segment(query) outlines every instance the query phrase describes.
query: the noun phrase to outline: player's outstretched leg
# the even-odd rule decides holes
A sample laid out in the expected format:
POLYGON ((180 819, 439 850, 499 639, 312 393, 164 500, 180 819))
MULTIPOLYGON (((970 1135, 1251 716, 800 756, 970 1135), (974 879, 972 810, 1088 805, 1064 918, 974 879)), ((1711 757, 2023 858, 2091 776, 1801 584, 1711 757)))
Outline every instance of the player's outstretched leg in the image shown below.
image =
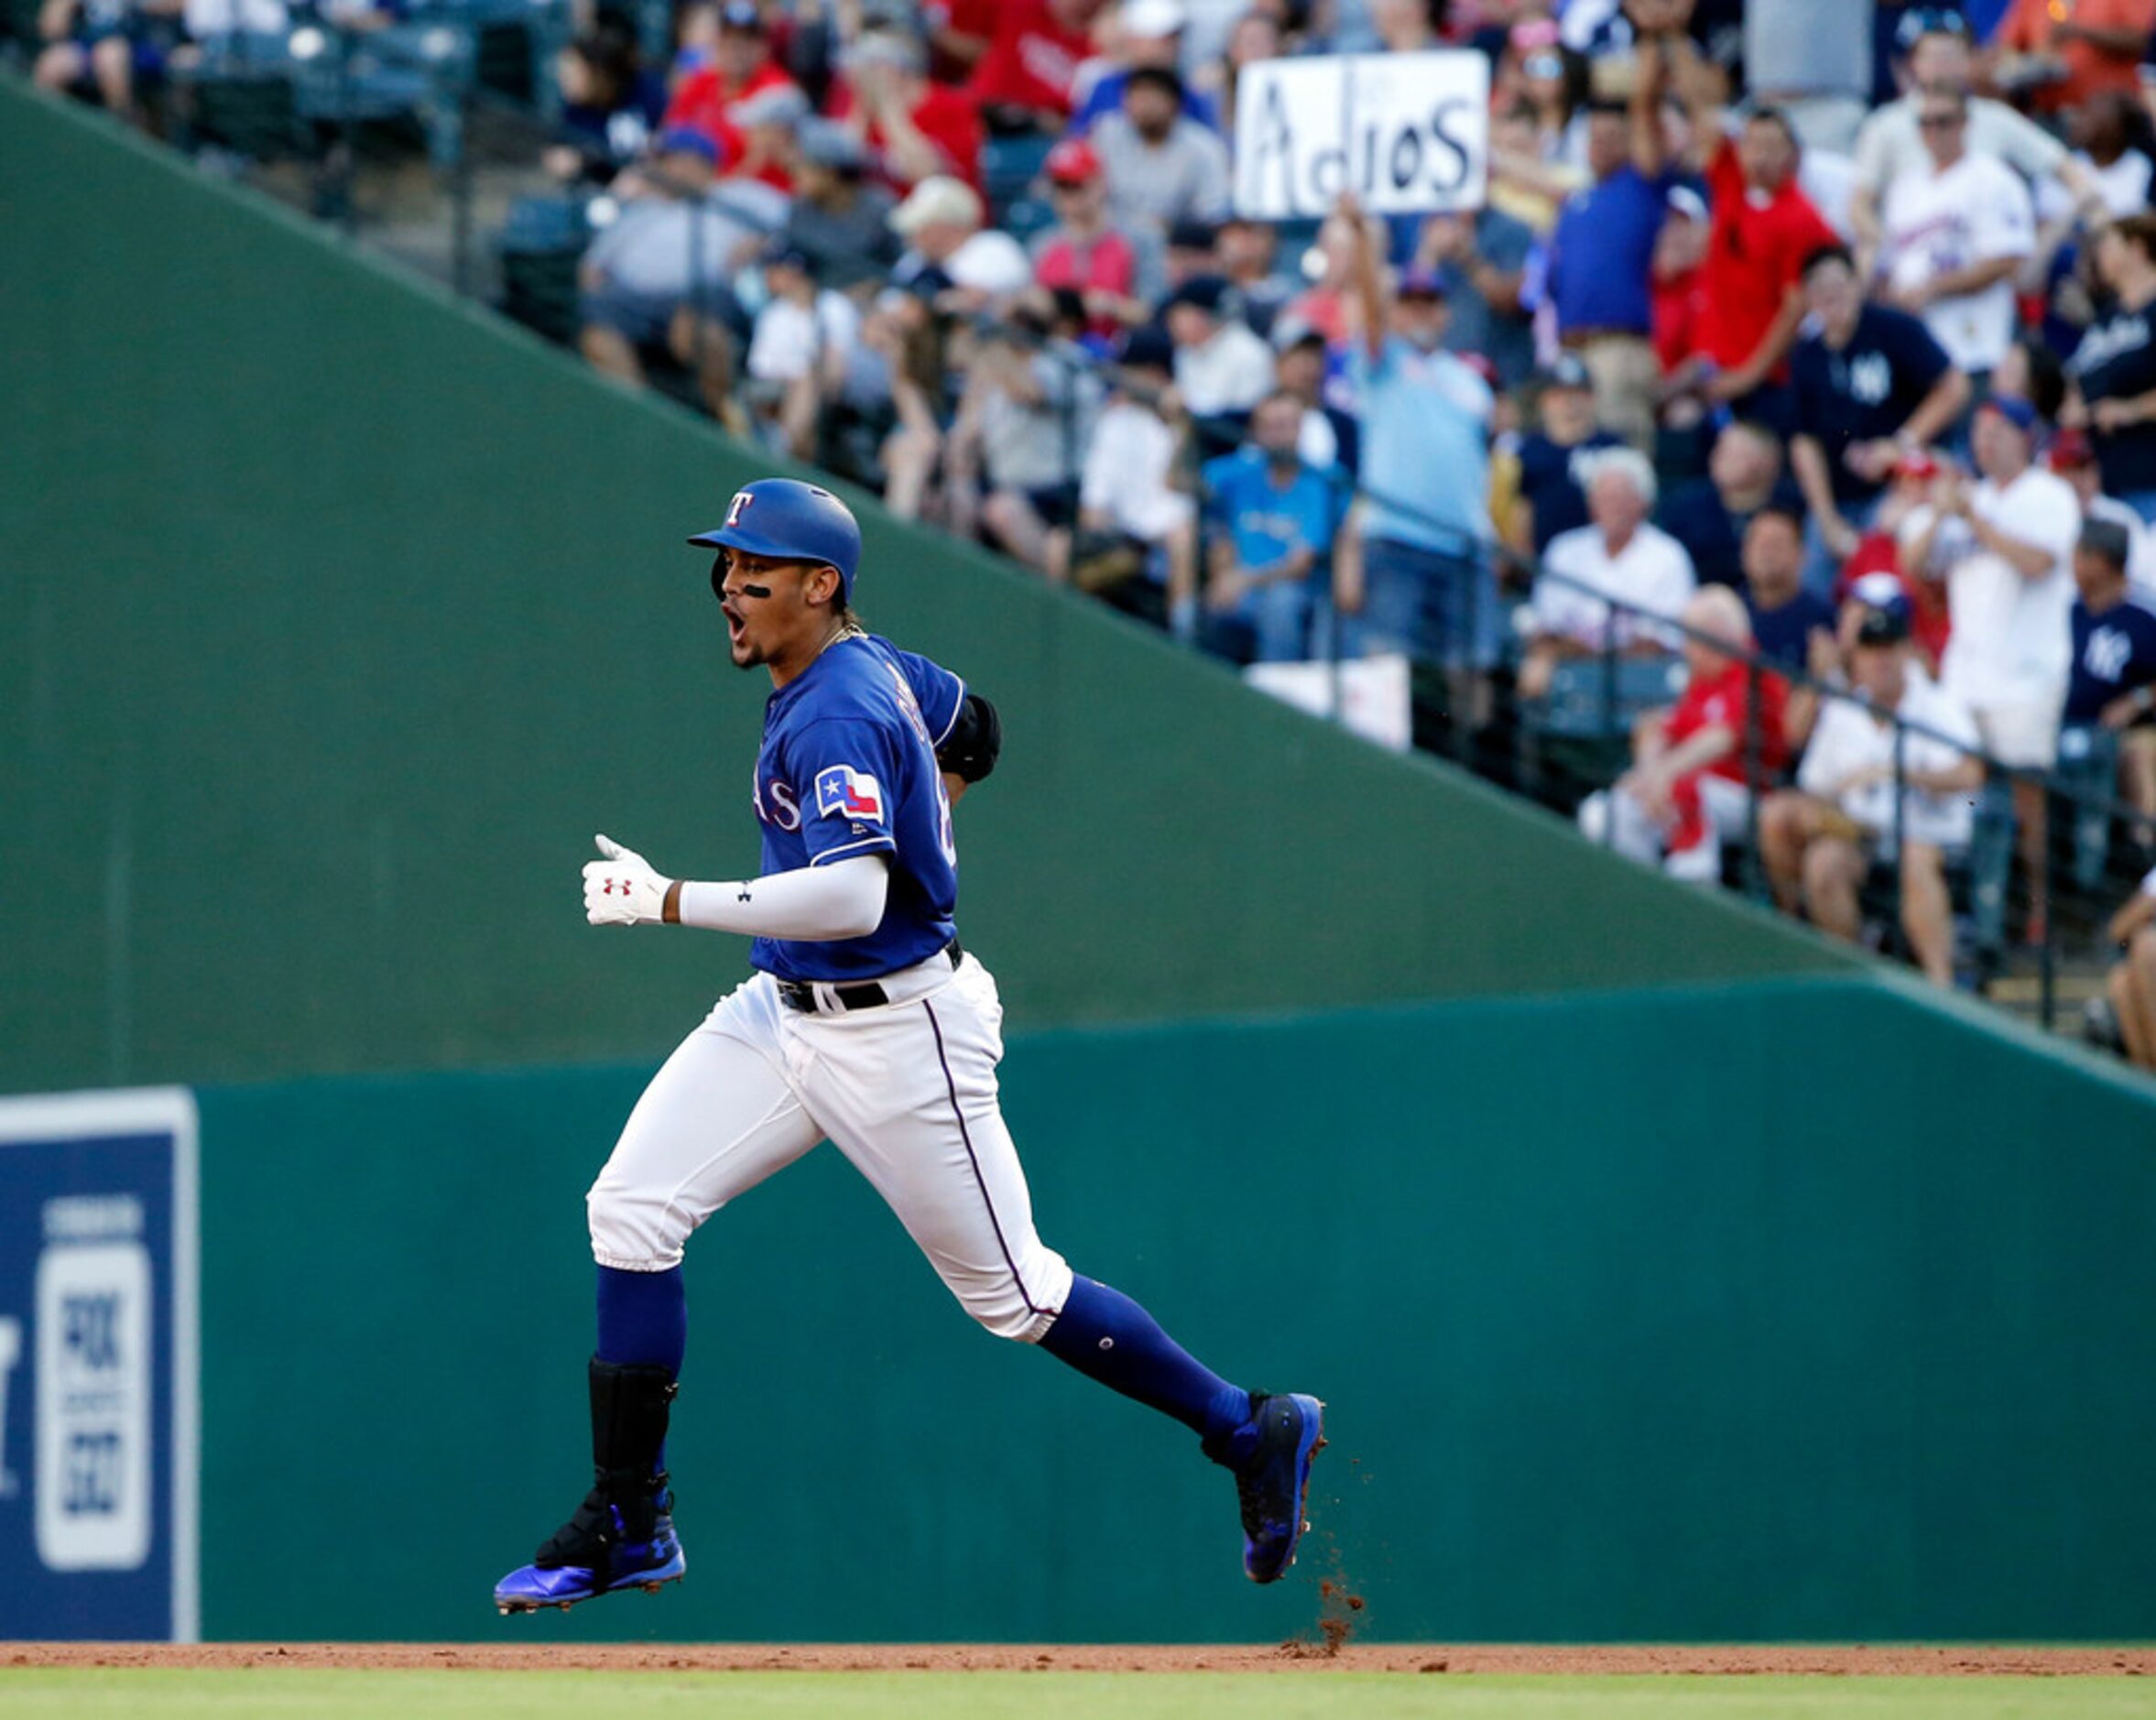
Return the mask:
POLYGON ((639 1587, 650 1591, 684 1575, 685 1559, 671 1519, 673 1501, 664 1464, 664 1444, 685 1342, 685 1303, 679 1267, 663 1272, 636 1273, 599 1268, 599 1351, 588 1366, 595 1482, 573 1517, 539 1547, 533 1562, 510 1573, 495 1588, 495 1601, 503 1614, 571 1606, 611 1591, 639 1587))
POLYGON ((1108 1286, 1078 1275, 1061 1312, 1040 1341, 1040 1347, 1111 1388, 1181 1421, 1200 1434, 1204 1453, 1236 1476, 1245 1539, 1244 1570, 1255 1582, 1272 1583, 1291 1566, 1306 1522, 1304 1513, 1312 1462, 1323 1444, 1323 1404, 1312 1395, 1249 1393, 1211 1372, 1176 1344, 1139 1304, 1108 1286))

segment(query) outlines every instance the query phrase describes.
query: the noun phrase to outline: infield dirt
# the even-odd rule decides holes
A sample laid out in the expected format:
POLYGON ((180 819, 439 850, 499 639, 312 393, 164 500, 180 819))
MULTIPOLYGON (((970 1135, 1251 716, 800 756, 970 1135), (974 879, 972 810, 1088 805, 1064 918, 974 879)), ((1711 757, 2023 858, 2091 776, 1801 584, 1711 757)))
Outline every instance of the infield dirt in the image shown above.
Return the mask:
POLYGON ((575 1670, 615 1671, 1190 1671, 1251 1672, 1263 1671, 1569 1675, 2055 1676, 2156 1676, 2156 1648, 1942 1646, 1759 1646, 1344 1644, 1334 1650, 1322 1639, 1273 1645, 740 1644, 358 1643, 213 1644, 0 1643, 0 1667, 242 1668, 542 1671, 575 1670))

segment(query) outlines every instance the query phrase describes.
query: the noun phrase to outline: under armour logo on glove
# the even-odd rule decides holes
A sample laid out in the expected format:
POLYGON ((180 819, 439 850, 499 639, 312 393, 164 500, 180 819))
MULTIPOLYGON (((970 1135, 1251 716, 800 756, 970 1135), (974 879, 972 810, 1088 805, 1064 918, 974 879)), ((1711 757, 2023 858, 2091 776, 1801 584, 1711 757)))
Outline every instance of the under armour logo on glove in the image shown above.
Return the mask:
POLYGON ((587 920, 593 925, 649 923, 662 920, 665 896, 670 881, 659 876, 642 856, 602 834, 593 838, 604 858, 583 866, 584 894, 587 920))

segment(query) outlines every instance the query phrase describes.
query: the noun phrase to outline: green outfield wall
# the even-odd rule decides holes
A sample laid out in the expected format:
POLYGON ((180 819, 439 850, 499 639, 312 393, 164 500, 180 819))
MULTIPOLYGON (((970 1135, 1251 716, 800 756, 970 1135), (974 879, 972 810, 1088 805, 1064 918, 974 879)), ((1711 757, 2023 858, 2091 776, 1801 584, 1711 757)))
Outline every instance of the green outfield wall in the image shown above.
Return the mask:
POLYGON ((647 1072, 645 1067, 336 1080, 204 1091, 204 1629, 215 1638, 1258 1639, 1311 1627, 1321 1573, 1365 1594, 1371 1633, 1430 1639, 2156 1637, 2156 1100, 2148 1088, 1880 979, 1820 978, 1362 1009, 1299 1018, 1037 1033, 1013 1045, 1003 1084, 1046 1236, 1083 1269, 1129 1289, 1216 1366, 1259 1386, 1316 1390, 1332 1404, 1306 1565, 1274 1591, 1241 1578, 1232 1490, 1181 1430, 969 1324, 869 1191, 828 1146, 718 1215, 690 1247, 691 1350, 671 1450, 691 1573, 680 1588, 541 1618, 495 1620, 487 1590, 566 1513, 586 1478, 582 1369, 590 1317, 581 1195, 647 1072))
POLYGON ((574 884, 594 828, 691 873, 753 866, 746 790, 762 688, 728 669, 699 560, 680 545, 757 465, 738 447, 99 121, 0 87, 0 1090, 176 1079, 201 1087, 204 1625, 218 1637, 1273 1638, 1312 1625, 1315 1575, 1344 1575, 1388 1638, 2156 1637, 2156 1098, 2140 1079, 2044 1045, 1716 895, 1677 890, 1434 763, 1389 757, 1262 699, 1160 639, 863 506, 871 619, 966 673, 1006 710, 1006 765, 961 811, 966 939, 1000 974, 1015 1034, 1005 1085, 1049 1239, 1239 1377, 1332 1399, 1315 1539, 1297 1582, 1259 1593, 1237 1575, 1231 1490, 1179 1430, 968 1325, 870 1193, 828 1148, 726 1211, 691 1252, 691 1355, 674 1449, 691 1581, 570 1617, 496 1622, 485 1598, 582 1490, 589 1284, 581 1196, 648 1070, 741 968, 728 939, 588 931, 574 884))
MULTIPOLYGON (((180 159, 0 79, 0 865, 53 887, 0 891, 0 956, 12 977, 0 1030, 0 1089, 654 1056, 734 970, 739 952, 719 940, 643 941, 592 935, 578 912, 578 869, 603 829, 681 873, 735 876, 756 867, 747 785, 764 687, 729 669, 701 556, 681 546, 762 463, 671 407, 629 397, 496 319, 420 288, 279 210, 197 175, 180 159)), ((965 937, 995 961, 1017 1018, 1036 1025, 1837 969, 1848 959, 1715 896, 1680 896, 1554 834, 1547 819, 1427 762, 1389 757, 1266 701, 1159 638, 862 503, 867 550, 860 598, 872 622, 969 675, 1006 713, 1006 765, 963 809, 965 937)))

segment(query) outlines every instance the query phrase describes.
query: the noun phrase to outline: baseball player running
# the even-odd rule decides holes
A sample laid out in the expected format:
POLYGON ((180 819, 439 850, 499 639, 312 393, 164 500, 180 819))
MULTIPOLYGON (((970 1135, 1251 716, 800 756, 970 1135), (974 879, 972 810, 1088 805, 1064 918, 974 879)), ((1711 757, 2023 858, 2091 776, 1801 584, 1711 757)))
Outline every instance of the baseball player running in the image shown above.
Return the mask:
POLYGON ((640 1097, 586 1201, 597 1275, 597 1349, 588 1366, 596 1481, 572 1519, 494 1590, 503 1613, 570 1606, 617 1589, 657 1587, 685 1573, 663 1449, 685 1347, 684 1243, 709 1215, 829 1138, 872 1182, 969 1314, 995 1334, 1037 1345, 1099 1382, 1182 1421, 1237 1482, 1247 1576, 1269 1584, 1294 1562, 1323 1408, 1313 1396, 1251 1393, 1203 1367, 1126 1295, 1073 1272, 1036 1234, 1026 1181, 998 1105, 1001 1008, 994 978, 956 938, 953 803, 996 766, 1001 735, 994 706, 946 669, 864 631, 850 609, 862 540, 851 511, 823 488, 768 478, 735 494, 722 527, 688 540, 717 550, 712 574, 737 668, 767 667, 772 683, 753 786, 763 875, 739 883, 673 880, 604 834, 583 876, 591 924, 686 926, 750 935, 753 976, 724 997, 668 1060, 640 1097))

